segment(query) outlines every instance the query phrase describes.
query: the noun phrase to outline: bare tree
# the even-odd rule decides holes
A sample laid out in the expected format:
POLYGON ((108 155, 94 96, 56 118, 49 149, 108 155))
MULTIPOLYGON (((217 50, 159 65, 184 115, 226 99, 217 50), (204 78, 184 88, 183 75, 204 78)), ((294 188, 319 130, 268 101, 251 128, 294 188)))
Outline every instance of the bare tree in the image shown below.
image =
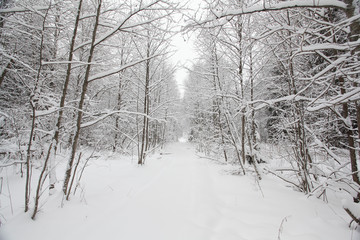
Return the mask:
POLYGON ((72 146, 71 153, 68 163, 67 169, 65 173, 63 188, 63 194, 68 196, 68 186, 70 178, 72 173, 72 169, 75 156, 78 144, 79 136, 80 136, 81 124, 83 113, 84 102, 89 82, 91 66, 92 59, 94 56, 96 36, 97 36, 97 28, 98 28, 101 11, 102 0, 98 0, 96 7, 96 13, 95 22, 93 27, 90 46, 88 60, 87 59, 88 66, 87 64, 85 75, 82 86, 82 89, 79 102, 77 114, 76 127, 73 138, 72 142, 72 146))

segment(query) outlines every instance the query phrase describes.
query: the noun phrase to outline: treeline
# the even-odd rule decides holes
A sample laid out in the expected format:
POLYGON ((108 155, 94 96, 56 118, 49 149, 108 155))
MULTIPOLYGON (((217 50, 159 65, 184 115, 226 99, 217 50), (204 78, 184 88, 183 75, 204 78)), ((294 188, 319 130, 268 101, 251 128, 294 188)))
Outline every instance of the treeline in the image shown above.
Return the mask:
POLYGON ((198 144, 198 149, 213 157, 220 157, 225 161, 238 162, 241 175, 254 171, 260 180, 262 175, 258 163, 269 160, 268 156, 261 156, 261 146, 265 142, 282 147, 286 162, 281 169, 268 169, 264 170, 281 178, 297 190, 312 195, 326 199, 328 191, 347 191, 357 203, 360 199, 360 186, 358 165, 360 156, 360 122, 359 53, 360 45, 359 2, 350 0, 338 1, 256 1, 227 0, 229 1, 209 1, 204 5, 207 10, 203 18, 194 19, 187 26, 188 30, 197 29, 200 33, 197 43, 200 59, 192 69, 185 96, 190 116, 190 138, 198 144))

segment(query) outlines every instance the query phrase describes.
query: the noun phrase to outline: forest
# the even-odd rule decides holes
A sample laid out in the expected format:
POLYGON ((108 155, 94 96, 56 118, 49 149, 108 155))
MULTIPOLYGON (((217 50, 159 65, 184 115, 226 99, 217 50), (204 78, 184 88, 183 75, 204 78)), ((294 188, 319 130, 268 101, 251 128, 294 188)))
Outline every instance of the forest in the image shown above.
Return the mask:
MULTIPOLYGON (((352 240, 360 235, 360 176, 359 172, 360 152, 360 2, 356 0, 200 0, 196 1, 156 0, 0 0, 0 240, 7 240, 1 233, 2 226, 18 226, 10 219, 39 222, 50 212, 48 205, 60 206, 61 215, 67 213, 66 207, 86 202, 86 189, 97 186, 102 181, 109 181, 113 173, 94 180, 101 171, 102 164, 115 164, 120 174, 112 179, 118 182, 134 181, 139 189, 145 188, 168 170, 169 179, 180 172, 198 171, 189 182, 174 182, 185 188, 203 176, 201 164, 195 161, 224 167, 232 178, 230 185, 250 181, 265 199, 269 180, 277 181, 299 197, 318 200, 325 206, 335 204, 338 218, 342 218, 344 232, 351 232, 352 240), (174 38, 179 38, 196 52, 196 58, 184 63, 174 62, 174 38), (185 70, 185 80, 179 82, 176 73, 185 70), (187 165, 176 170, 175 165, 182 161, 187 165), (168 166, 159 159, 175 161, 168 166), (146 179, 150 173, 155 174, 154 178, 146 179)), ((280 240, 289 217, 282 216, 276 228, 276 236, 280 240)), ((205 235, 195 237, 190 235, 179 239, 235 239, 230 237, 205 235)), ((209 177, 209 183, 198 183, 205 189, 218 180, 209 177)), ((199 195, 203 202, 185 202, 187 207, 209 201, 199 195)), ((236 239, 254 239, 255 235, 243 236, 236 239)), ((194 188, 184 194, 196 195, 194 188)), ((110 182, 107 187, 116 192, 110 182)))

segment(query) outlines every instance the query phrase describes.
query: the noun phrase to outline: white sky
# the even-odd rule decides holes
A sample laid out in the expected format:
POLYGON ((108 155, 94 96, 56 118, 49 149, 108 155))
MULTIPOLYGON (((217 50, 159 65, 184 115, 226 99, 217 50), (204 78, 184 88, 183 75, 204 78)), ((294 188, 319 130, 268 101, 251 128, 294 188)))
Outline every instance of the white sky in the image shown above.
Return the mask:
POLYGON ((174 75, 180 91, 181 97, 183 96, 185 90, 183 85, 188 76, 188 70, 185 68, 191 68, 192 64, 195 60, 198 57, 194 48, 194 40, 191 36, 190 38, 183 36, 179 34, 179 35, 175 36, 172 41, 173 47, 175 48, 176 52, 171 58, 172 62, 178 66, 174 75))
MULTIPOLYGON (((178 67, 174 75, 180 90, 181 97, 183 97, 185 89, 184 83, 188 76, 188 72, 187 68, 191 68, 192 64, 196 61, 197 55, 194 45, 194 42, 196 37, 196 33, 190 34, 182 34, 180 33, 173 37, 172 44, 176 52, 171 58, 172 63, 177 65, 178 67)), ((198 9, 200 4, 201 4, 202 0, 192 0, 187 3, 188 8, 193 9, 198 9)), ((179 30, 181 27, 181 22, 179 25, 179 30)), ((180 1, 182 0, 177 0, 180 1)), ((189 13, 192 14, 194 13, 189 13)))

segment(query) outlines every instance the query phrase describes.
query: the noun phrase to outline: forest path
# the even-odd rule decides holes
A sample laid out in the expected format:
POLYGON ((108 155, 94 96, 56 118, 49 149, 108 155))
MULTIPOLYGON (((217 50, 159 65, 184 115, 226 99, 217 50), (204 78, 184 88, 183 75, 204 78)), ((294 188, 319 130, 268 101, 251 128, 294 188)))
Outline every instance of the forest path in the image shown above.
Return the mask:
POLYGON ((63 208, 59 207, 60 194, 47 202, 36 222, 29 220, 28 216, 19 216, 4 226, 6 238, 0 240, 21 240, 25 239, 48 240, 78 240, 82 239, 91 240, 107 239, 140 240, 232 240, 278 239, 281 222, 282 226, 280 233, 281 239, 305 239, 309 240, 328 239, 350 239, 347 223, 340 215, 344 216, 339 206, 330 206, 317 199, 308 199, 302 194, 285 187, 283 182, 267 176, 260 182, 262 190, 252 176, 239 176, 226 174, 225 169, 232 166, 221 165, 196 156, 194 148, 190 143, 175 143, 167 146, 163 154, 154 156, 143 166, 136 166, 135 160, 127 162, 116 159, 94 161, 88 168, 84 177, 84 189, 80 196, 65 204, 63 208))

